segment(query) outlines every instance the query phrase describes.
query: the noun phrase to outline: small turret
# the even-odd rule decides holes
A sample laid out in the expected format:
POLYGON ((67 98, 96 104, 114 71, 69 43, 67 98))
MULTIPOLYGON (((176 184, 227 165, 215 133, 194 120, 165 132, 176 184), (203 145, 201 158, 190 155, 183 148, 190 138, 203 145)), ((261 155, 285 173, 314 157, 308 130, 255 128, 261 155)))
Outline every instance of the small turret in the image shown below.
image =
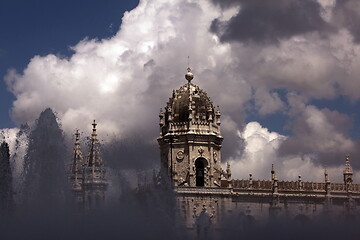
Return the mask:
POLYGON ((249 174, 249 188, 252 189, 253 185, 253 181, 252 174, 249 174))
POLYGON ((230 188, 232 188, 232 182, 231 177, 232 175, 230 167, 230 163, 228 161, 226 165, 227 166, 226 169, 225 173, 224 171, 224 176, 227 181, 229 189, 230 188))
POLYGON ((272 184, 272 190, 274 195, 277 195, 278 193, 278 180, 276 175, 275 172, 274 168, 274 164, 272 164, 271 172, 272 184))
POLYGON ((298 176, 299 189, 302 190, 303 190, 303 185, 301 175, 298 176))
POLYGON ((96 128, 97 124, 95 120, 94 120, 92 124, 93 127, 90 142, 90 152, 88 157, 87 162, 88 167, 96 166, 100 166, 102 163, 102 161, 99 155, 99 142, 97 138, 96 128))
POLYGON ((83 157, 80 144, 80 134, 78 129, 77 128, 75 135, 75 141, 73 155, 73 160, 71 168, 71 181, 73 185, 73 190, 79 190, 81 187, 82 182, 84 178, 83 177, 83 165, 84 167, 83 157))
POLYGON ((219 125, 221 124, 220 116, 221 118, 220 107, 218 106, 217 105, 215 114, 216 118, 216 124, 219 125))
POLYGON ((278 194, 278 180, 276 174, 273 181, 273 194, 278 194))
POLYGON ((350 163, 350 156, 348 153, 346 156, 345 163, 345 167, 343 171, 344 181, 345 184, 347 185, 352 184, 353 180, 352 179, 353 173, 350 163))
POLYGON ((172 112, 172 107, 169 105, 168 104, 167 111, 167 120, 168 122, 172 122, 173 121, 172 112))
POLYGON ((280 202, 278 184, 278 179, 275 173, 274 166, 274 164, 273 163, 271 169, 272 187, 272 199, 270 203, 270 209, 269 207, 270 215, 272 216, 276 216, 281 209, 279 206, 280 202))
POLYGON ((160 128, 164 126, 165 122, 164 121, 164 116, 165 116, 162 108, 160 108, 159 117, 159 122, 160 128))
POLYGON ((271 179, 274 180, 275 175, 274 164, 272 164, 271 171, 271 179))
POLYGON ((232 179, 231 178, 232 173, 231 175, 230 163, 228 162, 227 162, 226 175, 226 179, 228 180, 232 179))
POLYGON ((84 197, 85 207, 90 209, 96 206, 100 206, 105 199, 105 192, 107 188, 107 182, 105 178, 105 168, 102 159, 100 155, 100 143, 97 137, 97 130, 96 128, 97 124, 95 119, 92 124, 93 128, 92 127, 92 132, 89 144, 89 153, 84 168, 84 180, 82 186, 82 190, 84 193, 84 197))
POLYGON ((326 196, 329 196, 331 192, 331 187, 330 183, 331 184, 328 174, 327 170, 325 169, 324 173, 325 179, 325 186, 326 196))
POLYGON ((212 122, 213 120, 213 111, 211 106, 209 106, 207 110, 208 116, 208 121, 212 122))
POLYGON ((325 183, 330 183, 330 181, 327 170, 325 168, 324 173, 325 179, 325 183))

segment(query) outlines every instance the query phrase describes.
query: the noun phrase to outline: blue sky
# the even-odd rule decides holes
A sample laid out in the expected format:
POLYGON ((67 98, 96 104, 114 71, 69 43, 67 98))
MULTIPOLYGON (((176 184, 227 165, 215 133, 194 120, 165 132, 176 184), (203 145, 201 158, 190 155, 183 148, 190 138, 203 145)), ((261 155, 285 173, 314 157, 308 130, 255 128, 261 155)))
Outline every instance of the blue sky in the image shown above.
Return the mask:
MULTIPOLYGON (((66 0, 56 1, 36 0, 2 0, 0 3, 0 27, 1 31, 0 44, 0 75, 2 80, 9 68, 14 68, 21 72, 29 62, 32 57, 36 55, 44 56, 51 53, 68 56, 74 53, 68 48, 86 37, 91 38, 105 38, 110 37, 116 33, 120 25, 123 12, 130 10, 137 6, 139 0, 121 0, 123 1, 109 0, 100 1, 92 0, 78 0, 74 1, 66 0)), ((0 128, 7 128, 15 126, 10 117, 9 112, 14 99, 14 95, 7 91, 4 81, 0 82, 0 107, 1 111, 0 118, 0 128)))

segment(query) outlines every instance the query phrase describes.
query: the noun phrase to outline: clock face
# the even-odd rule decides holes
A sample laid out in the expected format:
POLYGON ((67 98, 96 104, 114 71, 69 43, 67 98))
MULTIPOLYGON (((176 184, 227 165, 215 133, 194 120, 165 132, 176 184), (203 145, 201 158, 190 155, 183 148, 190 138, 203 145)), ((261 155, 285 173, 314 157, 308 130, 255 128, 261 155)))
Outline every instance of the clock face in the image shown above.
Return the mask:
POLYGON ((176 157, 179 162, 183 160, 184 158, 184 152, 181 150, 180 150, 176 153, 176 157))

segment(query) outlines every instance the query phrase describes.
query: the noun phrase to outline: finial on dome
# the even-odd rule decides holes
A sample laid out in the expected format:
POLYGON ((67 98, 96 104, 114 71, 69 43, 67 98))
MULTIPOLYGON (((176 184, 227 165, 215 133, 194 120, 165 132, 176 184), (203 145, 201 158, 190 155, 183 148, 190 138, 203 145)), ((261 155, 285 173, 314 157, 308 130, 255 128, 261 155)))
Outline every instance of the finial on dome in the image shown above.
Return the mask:
POLYGON ((187 70, 188 71, 185 75, 186 81, 187 79, 190 84, 191 81, 194 77, 193 73, 191 71, 190 67, 188 67, 187 70))

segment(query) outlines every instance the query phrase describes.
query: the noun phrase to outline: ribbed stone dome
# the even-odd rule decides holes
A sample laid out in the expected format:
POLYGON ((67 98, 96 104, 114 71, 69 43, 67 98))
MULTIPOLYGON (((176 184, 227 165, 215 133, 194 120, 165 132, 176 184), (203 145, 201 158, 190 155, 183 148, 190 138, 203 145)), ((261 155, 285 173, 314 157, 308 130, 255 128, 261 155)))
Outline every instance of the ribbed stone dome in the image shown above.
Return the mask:
MULTIPOLYGON (((181 86, 179 90, 173 91, 173 96, 169 100, 167 104, 166 115, 172 114, 172 122, 187 122, 190 118, 194 121, 205 121, 210 119, 214 119, 214 109, 213 105, 206 92, 201 89, 196 85, 190 82, 182 86, 181 86), (190 113, 192 116, 189 117, 190 113)), ((165 117, 168 119, 168 116, 165 117)))

